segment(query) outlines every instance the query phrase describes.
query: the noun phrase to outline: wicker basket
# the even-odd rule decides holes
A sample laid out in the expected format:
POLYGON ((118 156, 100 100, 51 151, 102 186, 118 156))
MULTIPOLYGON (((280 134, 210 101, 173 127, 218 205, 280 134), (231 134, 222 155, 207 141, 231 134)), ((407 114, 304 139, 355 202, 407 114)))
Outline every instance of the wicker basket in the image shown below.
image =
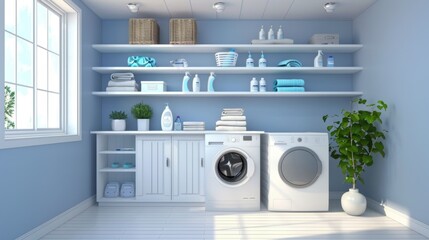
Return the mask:
POLYGON ((175 19, 170 19, 170 44, 196 44, 196 23, 195 19, 183 19, 173 18, 175 19))
POLYGON ((216 52, 215 55, 216 63, 218 67, 233 67, 235 66, 237 61, 238 55, 236 52, 216 52))
POLYGON ((158 29, 159 31, 158 26, 155 20, 156 19, 148 18, 132 18, 130 19, 129 20, 129 43, 132 44, 159 44, 158 29))

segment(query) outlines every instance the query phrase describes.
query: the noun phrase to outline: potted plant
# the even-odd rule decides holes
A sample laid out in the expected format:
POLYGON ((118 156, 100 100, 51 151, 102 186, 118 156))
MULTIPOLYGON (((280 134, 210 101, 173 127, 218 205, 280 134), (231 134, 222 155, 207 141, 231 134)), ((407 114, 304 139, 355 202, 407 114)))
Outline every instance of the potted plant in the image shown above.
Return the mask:
POLYGON ((378 128, 382 122, 381 117, 382 111, 386 111, 387 105, 382 101, 378 101, 377 104, 367 104, 367 100, 360 98, 352 101, 358 104, 358 109, 352 111, 342 110, 341 115, 328 116, 328 115, 323 116, 324 123, 329 118, 334 118, 332 125, 328 125, 327 129, 330 134, 332 140, 330 146, 330 156, 334 159, 339 160, 338 165, 340 167, 345 178, 345 182, 353 184, 351 189, 342 195, 341 202, 342 207, 345 212, 351 215, 361 215, 366 209, 366 199, 359 191, 356 187, 357 180, 363 184, 365 184, 362 175, 366 168, 373 165, 373 155, 379 154, 383 157, 385 156, 383 140, 385 139, 385 131, 378 128), (335 141, 335 145, 331 144, 335 141))
POLYGON ((131 112, 136 119, 137 119, 138 124, 138 131, 148 131, 149 129, 150 117, 151 119, 152 114, 152 110, 150 106, 146 104, 142 103, 137 103, 139 104, 136 104, 132 107, 131 112))
POLYGON ((125 112, 121 111, 112 111, 110 115, 109 116, 112 120, 111 124, 113 132, 114 131, 124 131, 126 128, 126 123, 127 115, 125 112))

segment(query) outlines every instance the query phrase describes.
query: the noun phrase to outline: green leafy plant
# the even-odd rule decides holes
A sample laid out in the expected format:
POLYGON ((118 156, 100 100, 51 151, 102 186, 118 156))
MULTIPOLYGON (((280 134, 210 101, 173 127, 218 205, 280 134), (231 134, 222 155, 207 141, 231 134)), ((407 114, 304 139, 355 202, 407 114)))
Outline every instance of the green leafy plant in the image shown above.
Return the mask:
POLYGON ((135 104, 131 109, 131 112, 136 119, 150 119, 152 116, 152 110, 150 106, 146 104, 142 103, 137 103, 139 104, 135 104))
POLYGON ((12 89, 8 86, 5 86, 5 93, 4 98, 5 96, 5 113, 4 117, 5 123, 5 128, 7 129, 11 129, 15 128, 15 124, 13 120, 13 116, 15 108, 15 92, 11 90, 12 89))
POLYGON ((112 111, 110 115, 109 114, 110 119, 127 119, 128 116, 127 115, 124 111, 112 111))
POLYGON ((385 156, 383 140, 385 139, 385 130, 378 130, 378 125, 382 124, 381 111, 386 111, 388 106, 381 100, 374 104, 367 104, 367 100, 361 98, 353 100, 361 109, 352 111, 342 110, 341 116, 337 115, 330 116, 328 115, 323 116, 324 123, 329 118, 335 119, 332 125, 328 125, 327 129, 336 145, 330 145, 330 156, 334 159, 339 160, 338 166, 341 168, 342 172, 345 177, 345 181, 352 184, 355 190, 358 179, 364 185, 364 181, 361 176, 365 169, 373 164, 373 154, 379 154, 383 157, 385 156))

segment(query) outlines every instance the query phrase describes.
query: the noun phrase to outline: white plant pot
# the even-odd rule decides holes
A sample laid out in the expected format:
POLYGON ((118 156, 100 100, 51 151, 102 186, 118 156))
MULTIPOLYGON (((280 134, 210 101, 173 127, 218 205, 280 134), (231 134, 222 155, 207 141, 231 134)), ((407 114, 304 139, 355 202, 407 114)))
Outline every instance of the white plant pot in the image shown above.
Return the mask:
POLYGON ((124 119, 112 119, 111 126, 113 131, 125 131, 126 127, 126 120, 124 119))
POLYGON ((344 193, 341 198, 341 205, 343 209, 346 213, 350 215, 357 216, 362 215, 365 211, 367 206, 367 202, 365 196, 360 193, 358 189, 352 189, 352 188, 348 190, 350 191, 344 193))
POLYGON ((150 119, 137 119, 138 131, 149 131, 149 127, 150 119))

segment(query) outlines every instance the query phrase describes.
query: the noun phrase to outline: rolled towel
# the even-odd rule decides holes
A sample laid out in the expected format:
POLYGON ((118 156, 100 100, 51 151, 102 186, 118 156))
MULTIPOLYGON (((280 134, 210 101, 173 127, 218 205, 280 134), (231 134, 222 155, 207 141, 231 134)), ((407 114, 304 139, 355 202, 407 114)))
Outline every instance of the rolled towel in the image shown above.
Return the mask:
POLYGON ((111 80, 108 82, 108 86, 118 86, 133 87, 133 86, 138 87, 138 86, 135 80, 121 81, 115 81, 111 80))
POLYGON ((302 63, 299 61, 295 59, 288 59, 283 61, 282 61, 278 63, 278 66, 281 67, 302 67, 302 63))
POLYGON ((274 91, 279 92, 304 92, 305 90, 305 88, 303 87, 274 87, 274 91))
POLYGON ((245 127, 229 126, 217 126, 216 129, 216 131, 246 131, 247 128, 245 127))
POLYGON ((156 65, 156 61, 154 58, 141 56, 131 56, 129 57, 128 58, 128 66, 131 67, 155 67, 156 65))
POLYGON ((246 120, 246 116, 242 115, 244 116, 221 116, 221 120, 226 121, 244 121, 246 120))
POLYGON ((224 121, 220 120, 216 122, 216 126, 246 126, 246 121, 224 121))
POLYGON ((274 82, 274 86, 277 87, 303 87, 305 85, 305 81, 302 79, 276 79, 274 82))
POLYGON ((115 73, 111 74, 111 80, 122 78, 121 79, 133 80, 134 78, 134 74, 132 73, 115 73))

